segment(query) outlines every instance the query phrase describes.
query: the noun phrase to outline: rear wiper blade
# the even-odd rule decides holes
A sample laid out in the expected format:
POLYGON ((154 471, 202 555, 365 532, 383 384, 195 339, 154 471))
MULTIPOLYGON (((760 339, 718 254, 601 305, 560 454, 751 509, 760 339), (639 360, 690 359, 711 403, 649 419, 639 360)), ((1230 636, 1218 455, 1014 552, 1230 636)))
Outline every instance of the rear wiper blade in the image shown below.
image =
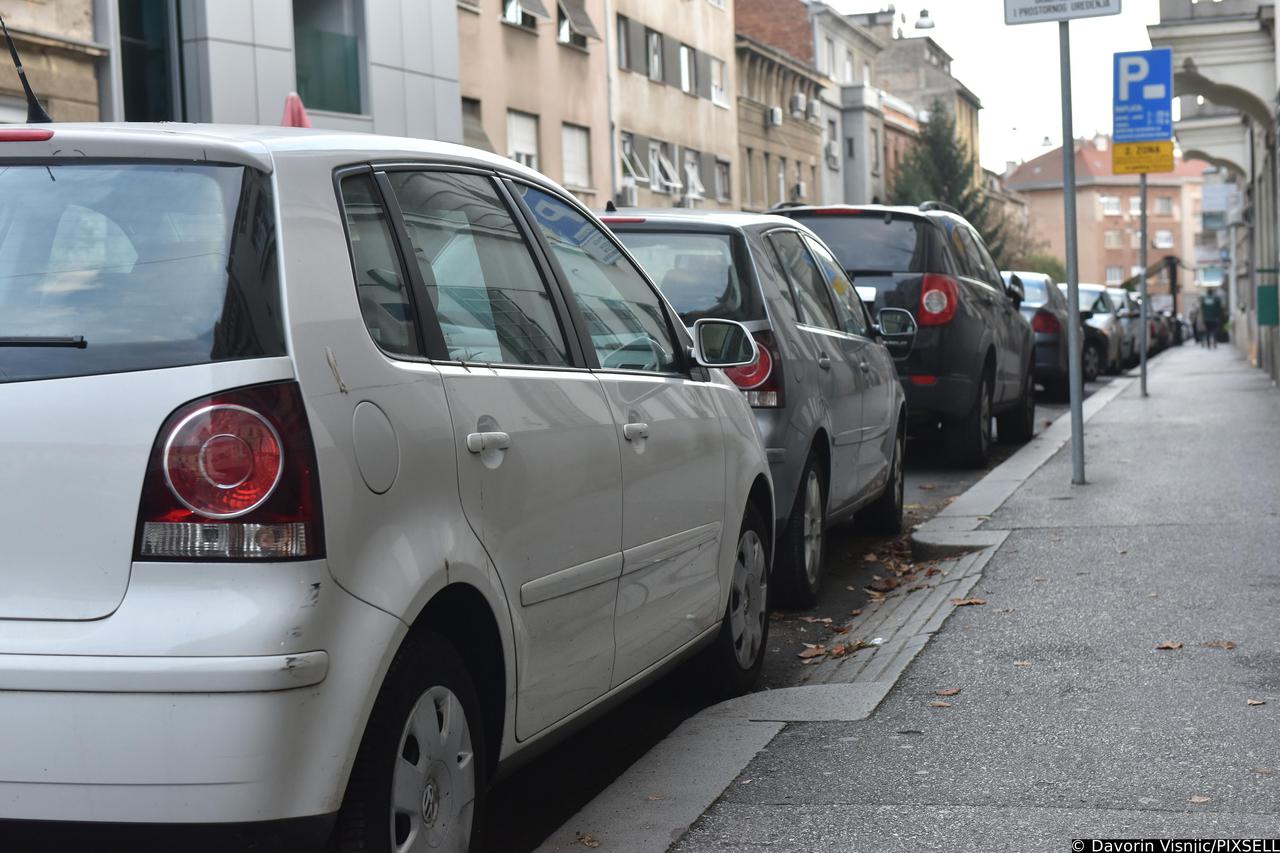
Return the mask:
POLYGON ((54 336, 0 336, 0 347, 46 347, 83 349, 87 347, 87 342, 83 336, 58 337, 54 336))

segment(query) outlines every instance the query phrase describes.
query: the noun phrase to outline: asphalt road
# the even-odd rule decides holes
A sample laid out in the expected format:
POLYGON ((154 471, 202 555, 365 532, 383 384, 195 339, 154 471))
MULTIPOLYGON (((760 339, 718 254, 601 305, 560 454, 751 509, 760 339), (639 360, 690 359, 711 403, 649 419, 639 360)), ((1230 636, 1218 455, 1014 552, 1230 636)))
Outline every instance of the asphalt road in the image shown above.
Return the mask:
MULTIPOLYGON (((508 853, 531 850, 617 778, 630 765, 692 715, 717 700, 701 689, 697 672, 686 667, 673 673, 507 776, 496 785, 488 803, 486 851, 508 853)), ((826 575, 822 599, 811 611, 779 613, 771 620, 769 651, 759 689, 771 689, 796 684, 804 669, 796 655, 805 642, 817 642, 831 637, 826 624, 804 620, 844 616, 867 601, 865 589, 883 569, 881 560, 892 553, 893 541, 860 535, 848 526, 830 531, 824 568, 826 575), (874 552, 880 560, 873 563, 863 558, 874 552)), ((1015 445, 996 444, 989 468, 981 470, 956 469, 945 464, 935 443, 922 438, 908 441, 905 489, 908 528, 931 517, 1019 448, 1015 445)), ((1036 433, 1068 411, 1067 404, 1050 401, 1038 395, 1036 433)), ((1111 380, 1104 378, 1086 388, 1086 395, 1111 380)), ((906 548, 904 538, 896 548, 906 548)))

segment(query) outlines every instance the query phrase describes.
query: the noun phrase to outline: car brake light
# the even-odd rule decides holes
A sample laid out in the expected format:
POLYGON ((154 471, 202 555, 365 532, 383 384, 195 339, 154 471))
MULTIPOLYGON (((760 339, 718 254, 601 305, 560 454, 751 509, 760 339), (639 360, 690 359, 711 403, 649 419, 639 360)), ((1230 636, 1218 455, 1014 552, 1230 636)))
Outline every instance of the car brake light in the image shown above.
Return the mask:
POLYGON ((779 408, 784 406, 784 391, 782 371, 776 341, 771 331, 762 330, 752 333, 757 345, 757 359, 752 364, 725 370, 726 375, 746 394, 750 406, 758 408, 779 408))
POLYGON ((933 375, 910 375, 910 381, 917 386, 932 386, 936 385, 938 381, 938 377, 933 375))
POLYGON ((237 389, 190 402, 170 415, 156 437, 142 491, 135 558, 141 560, 286 560, 323 556, 323 539, 315 450, 297 382, 285 382, 237 389))
POLYGON ((46 141, 52 138, 55 133, 49 129, 19 128, 0 128, 0 142, 21 142, 46 141))
POLYGON ((1034 314, 1032 320, 1032 325, 1033 331, 1037 333, 1052 334, 1060 333, 1061 329, 1060 323, 1056 316, 1052 313, 1043 309, 1039 309, 1034 314))
POLYGON ((923 276, 918 322, 920 326, 942 325, 950 322, 956 313, 959 293, 958 283, 951 277, 938 274, 928 273, 923 276))
POLYGON ((635 224, 647 222, 645 217, 634 217, 606 216, 601 218, 601 221, 608 225, 619 224, 635 224))

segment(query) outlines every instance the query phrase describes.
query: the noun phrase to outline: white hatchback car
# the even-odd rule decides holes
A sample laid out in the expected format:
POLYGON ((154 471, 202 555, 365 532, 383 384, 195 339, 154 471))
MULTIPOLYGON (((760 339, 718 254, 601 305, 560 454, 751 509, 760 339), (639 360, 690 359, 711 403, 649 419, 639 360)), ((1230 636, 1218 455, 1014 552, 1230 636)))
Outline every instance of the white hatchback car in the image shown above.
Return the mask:
POLYGON ((574 197, 527 168, 471 149, 406 139, 272 128, 165 125, 44 125, 0 130, 0 820, 258 826, 297 849, 335 834, 343 851, 466 850, 482 821, 483 790, 505 760, 699 650, 729 688, 748 686, 763 662, 773 512, 768 464, 744 396, 716 367, 752 363, 755 347, 740 324, 705 320, 692 335, 609 232, 574 197))

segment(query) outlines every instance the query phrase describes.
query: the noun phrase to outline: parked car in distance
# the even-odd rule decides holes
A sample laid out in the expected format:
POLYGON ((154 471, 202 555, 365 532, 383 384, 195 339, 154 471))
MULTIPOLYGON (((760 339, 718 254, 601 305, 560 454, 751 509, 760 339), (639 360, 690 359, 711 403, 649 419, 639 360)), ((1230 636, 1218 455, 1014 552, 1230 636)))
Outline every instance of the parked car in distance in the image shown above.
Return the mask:
POLYGON ((1122 288, 1108 288, 1107 291, 1115 308, 1123 334, 1122 338, 1123 344, 1122 367, 1130 367, 1137 363, 1140 356, 1141 318, 1141 306, 1137 298, 1129 291, 1122 288))
POLYGON ((1064 295, 1058 289, 1050 276, 1042 273, 1026 271, 1003 271, 1002 275, 1007 285, 1012 284, 1015 276, 1021 284, 1025 295, 1020 310, 1030 323, 1034 334, 1036 359, 1035 376, 1051 397, 1060 400, 1068 399, 1069 393, 1069 372, 1070 352, 1067 332, 1069 320, 1068 304, 1064 295))
POLYGON ((784 217, 739 213, 628 210, 603 217, 664 293, 687 327, 712 316, 742 322, 754 336, 760 356, 755 364, 727 371, 752 407, 773 471, 778 544, 775 566, 775 592, 789 605, 810 606, 819 594, 827 526, 856 517, 858 525, 885 535, 901 532, 904 494, 905 402, 890 347, 902 357, 910 351, 915 323, 909 312, 888 307, 873 320, 830 250, 806 227, 784 217))
MULTIPOLYGON (((692 335, 614 236, 569 193, 530 169, 484 152, 421 140, 279 128, 136 124, 0 127, 0 413, 0 690, 1 820, 163 824, 166 850, 213 823, 269 833, 284 850, 314 849, 332 835, 337 851, 467 849, 482 820, 487 783, 507 761, 696 654, 726 693, 742 690, 758 675, 767 641, 774 511, 769 463, 744 394, 719 369, 758 364, 752 336, 734 320, 699 319, 692 335)), ((884 347, 868 340, 863 357, 879 371, 884 347)))
MULTIPOLYGON (((1109 374, 1118 374, 1123 368, 1125 357, 1124 333, 1115 307, 1104 285, 1081 283, 1077 286, 1080 312, 1090 312, 1090 317, 1086 322, 1105 336, 1105 352, 1094 354, 1100 357, 1100 371, 1109 374)), ((1068 289, 1067 283, 1059 283, 1058 287, 1065 294, 1068 289)), ((1086 365, 1093 355, 1086 354, 1086 365)))
POLYGON ((956 463, 977 468, 987 464, 994 414, 1001 441, 1024 442, 1032 438, 1035 424, 1034 343, 1032 328, 1019 309, 1023 296, 1019 287, 1005 284, 979 233, 955 211, 933 202, 917 207, 857 206, 788 206, 777 211, 810 226, 832 250, 856 286, 877 289, 876 308, 904 308, 914 315, 920 327, 910 354, 897 361, 899 377, 906 391, 909 417, 914 426, 940 426, 948 457, 956 463))

